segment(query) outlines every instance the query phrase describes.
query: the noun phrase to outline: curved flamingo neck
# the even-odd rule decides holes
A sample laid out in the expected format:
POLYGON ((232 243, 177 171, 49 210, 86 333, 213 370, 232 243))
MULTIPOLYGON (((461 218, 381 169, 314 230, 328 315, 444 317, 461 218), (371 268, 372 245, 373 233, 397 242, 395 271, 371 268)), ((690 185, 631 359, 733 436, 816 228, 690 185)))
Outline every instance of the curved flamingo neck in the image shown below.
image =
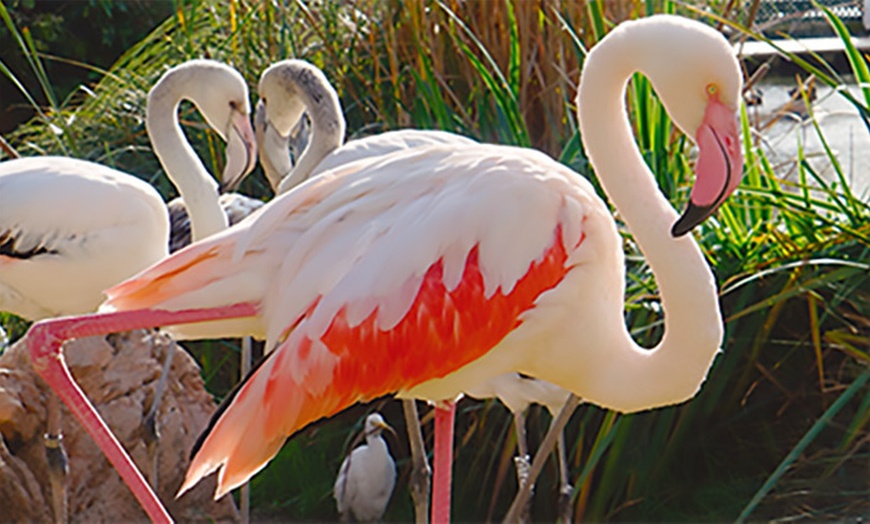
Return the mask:
POLYGON ((188 210, 191 222, 192 240, 196 241, 227 228, 228 224, 226 216, 219 204, 218 184, 208 172, 182 132, 177 115, 179 104, 184 98, 196 102, 196 90, 204 88, 195 82, 195 76, 191 70, 179 70, 161 80, 152 90, 149 95, 146 113, 146 128, 154 150, 166 174, 177 188, 188 210))
POLYGON ((627 82, 634 72, 645 73, 643 59, 668 59, 652 52, 657 42, 626 32, 619 38, 601 42, 589 55, 584 66, 578 98, 580 124, 586 151, 608 196, 638 243, 654 274, 660 290, 665 320, 665 334, 660 344, 652 350, 643 349, 635 343, 622 322, 622 329, 608 333, 610 347, 618 353, 604 363, 613 369, 599 370, 609 375, 608 400, 603 403, 621 411, 632 411, 677 403, 692 397, 704 380, 722 341, 722 323, 715 280, 698 246, 691 235, 676 239, 671 236, 670 230, 678 215, 661 193, 633 138, 624 101, 627 82))
MULTIPOLYGON (((281 194, 309 178, 319 163, 328 155, 343 144, 346 126, 338 96, 330 85, 326 84, 315 75, 311 75, 308 82, 294 82, 291 90, 299 96, 311 122, 311 135, 307 145, 296 164, 282 180, 276 193, 281 194)), ((273 162, 277 165, 286 165, 290 159, 273 162)), ((278 130, 283 135, 289 134, 290 130, 278 130)), ((286 157, 288 153, 286 149, 280 152, 286 157)))

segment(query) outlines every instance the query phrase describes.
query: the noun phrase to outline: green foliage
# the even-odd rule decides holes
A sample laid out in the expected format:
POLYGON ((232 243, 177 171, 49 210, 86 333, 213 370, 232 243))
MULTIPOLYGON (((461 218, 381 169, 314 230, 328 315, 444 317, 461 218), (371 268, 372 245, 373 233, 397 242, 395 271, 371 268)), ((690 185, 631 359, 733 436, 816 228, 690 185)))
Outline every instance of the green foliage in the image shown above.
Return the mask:
MULTIPOLYGON (((0 24, 0 49, 4 49, 3 60, 11 70, 18 72, 21 82, 33 91, 40 79, 29 72, 27 54, 10 52, 18 47, 16 32, 25 33, 36 51, 46 54, 45 70, 52 78, 52 95, 62 99, 75 92, 81 82, 97 82, 104 74, 104 69, 117 59, 123 49, 127 49, 172 12, 172 2, 151 2, 139 0, 127 0, 115 1, 103 0, 36 2, 32 0, 10 0, 4 4, 16 30, 5 24, 0 24)), ((0 77, 0 109, 3 113, 0 123, 0 132, 7 132, 31 116, 26 99, 12 83, 0 77)), ((42 105, 50 100, 39 93, 33 93, 42 105)))
MULTIPOLYGON (((568 428, 576 518, 587 520, 733 520, 740 515, 754 519, 785 517, 799 510, 817 518, 829 517, 828 508, 840 508, 844 518, 855 500, 867 500, 869 493, 831 495, 825 491, 834 479, 854 487, 854 468, 866 472, 870 393, 865 382, 870 353, 870 208, 851 192, 843 171, 815 119, 811 131, 820 138, 838 179, 826 182, 800 151, 794 161, 797 179, 784 179, 767 156, 745 111, 741 117, 746 174, 736 195, 695 232, 720 282, 727 341, 699 397, 683 405, 625 417, 583 405, 568 428), (792 486, 801 486, 811 477, 810 493, 798 501, 786 496, 792 486)), ((586 51, 619 21, 656 12, 695 13, 681 3, 648 1, 548 3, 526 2, 313 2, 178 2, 174 15, 130 49, 94 85, 80 88, 73 97, 52 96, 57 81, 42 66, 40 47, 7 16, 3 18, 26 67, 37 74, 49 104, 10 137, 23 154, 64 153, 105 162, 137 174, 171 194, 143 132, 144 94, 166 68, 189 58, 208 56, 234 64, 254 88, 260 70, 273 61, 296 55, 321 66, 337 86, 346 109, 350 136, 399 127, 441 128, 483 139, 539 147, 597 183, 580 144, 573 102, 576 77, 586 51)), ((255 510, 283 519, 334 519, 330 488, 343 453, 370 406, 363 405, 301 432, 254 481, 253 498, 255 510)), ((495 403, 462 402, 458 415, 453 517, 462 520, 499 520, 517 487, 512 462, 514 438, 506 411, 495 403)), ((674 128, 646 78, 635 77, 627 95, 631 122, 642 154, 668 198, 679 208, 686 201, 694 162, 691 142, 674 128)), ((643 344, 654 345, 662 336, 661 306, 652 274, 628 231, 623 231, 628 262, 628 318, 633 333, 643 344)), ((205 341, 193 346, 211 390, 221 397, 237 377, 235 344, 205 341)), ((181 117, 188 135, 213 171, 220 170, 222 142, 188 109, 181 117)), ((400 439, 390 443, 402 469, 387 520, 412 518, 406 487, 408 465, 406 444, 400 439)), ((555 517, 555 472, 548 468, 537 490, 533 515, 542 520, 555 517)), ((866 57, 852 47, 845 30, 828 10, 824 13, 845 44, 855 79, 870 86, 866 57)), ((831 66, 793 56, 792 60, 827 85, 837 87, 847 83, 831 66)), ((865 87, 860 98, 838 90, 862 114, 870 132, 870 91, 865 87)), ((533 447, 542 438, 549 418, 533 409, 529 431, 533 447)), ((269 190, 260 176, 246 182, 244 191, 267 199, 269 190)), ((380 407, 394 425, 401 427, 398 404, 391 402, 380 407)), ((3 56, 3 73, 14 79, 24 74, 3 56)), ((21 334, 21 325, 0 317, 10 334, 21 334)), ((731 3, 719 2, 713 4, 718 13, 731 3)))

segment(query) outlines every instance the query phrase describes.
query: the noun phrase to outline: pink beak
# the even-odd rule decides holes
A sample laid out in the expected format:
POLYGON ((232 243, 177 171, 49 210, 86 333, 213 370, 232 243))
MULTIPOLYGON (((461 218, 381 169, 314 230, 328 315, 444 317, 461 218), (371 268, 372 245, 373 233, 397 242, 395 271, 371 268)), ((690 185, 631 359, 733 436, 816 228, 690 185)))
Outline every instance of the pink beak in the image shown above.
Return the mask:
POLYGON ((221 179, 220 192, 223 193, 234 190, 249 173, 254 169, 257 158, 257 144, 255 134, 248 116, 240 112, 235 112, 232 117, 232 124, 227 138, 226 163, 221 179))
POLYGON ((699 154, 696 166, 696 177, 687 208, 672 228, 672 236, 677 237, 684 235, 715 212, 739 184, 742 174, 743 160, 739 137, 736 112, 719 101, 718 96, 712 95, 709 100, 703 120, 696 133, 696 142, 699 148, 699 154))

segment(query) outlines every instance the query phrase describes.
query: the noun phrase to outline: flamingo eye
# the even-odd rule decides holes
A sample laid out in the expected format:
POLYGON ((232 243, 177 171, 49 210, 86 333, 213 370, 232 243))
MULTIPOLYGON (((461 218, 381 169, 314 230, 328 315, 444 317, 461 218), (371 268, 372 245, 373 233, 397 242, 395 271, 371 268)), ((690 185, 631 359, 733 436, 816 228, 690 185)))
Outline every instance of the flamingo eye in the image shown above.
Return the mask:
POLYGON ((706 87, 706 91, 709 96, 713 96, 717 95, 718 91, 718 86, 715 84, 708 84, 706 87))

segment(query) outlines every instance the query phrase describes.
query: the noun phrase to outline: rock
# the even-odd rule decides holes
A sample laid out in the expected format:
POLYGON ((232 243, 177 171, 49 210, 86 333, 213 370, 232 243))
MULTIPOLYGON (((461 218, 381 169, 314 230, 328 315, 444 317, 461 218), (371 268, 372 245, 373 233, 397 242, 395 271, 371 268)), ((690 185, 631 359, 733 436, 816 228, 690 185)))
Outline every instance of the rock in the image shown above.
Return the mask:
MULTIPOLYGON (((107 337, 94 337, 72 341, 66 345, 65 355, 73 375, 93 404, 147 478, 151 468, 141 435, 141 419, 150 407, 166 353, 174 342, 166 335, 152 331, 141 330, 107 337)), ((51 496, 43 438, 50 389, 33 372, 27 350, 18 342, 0 356, 0 502, 3 521, 52 521, 51 496)), ((175 353, 167 388, 157 416, 161 438, 159 446, 159 496, 176 521, 239 521, 239 515, 230 496, 213 502, 215 483, 211 477, 176 501, 175 496, 189 463, 189 452, 200 431, 204 429, 216 407, 212 397, 205 391, 197 363, 180 347, 175 353)), ((147 517, 131 493, 91 439, 63 405, 64 443, 69 458, 68 493, 70 520, 74 522, 100 522, 145 521, 147 517)))

